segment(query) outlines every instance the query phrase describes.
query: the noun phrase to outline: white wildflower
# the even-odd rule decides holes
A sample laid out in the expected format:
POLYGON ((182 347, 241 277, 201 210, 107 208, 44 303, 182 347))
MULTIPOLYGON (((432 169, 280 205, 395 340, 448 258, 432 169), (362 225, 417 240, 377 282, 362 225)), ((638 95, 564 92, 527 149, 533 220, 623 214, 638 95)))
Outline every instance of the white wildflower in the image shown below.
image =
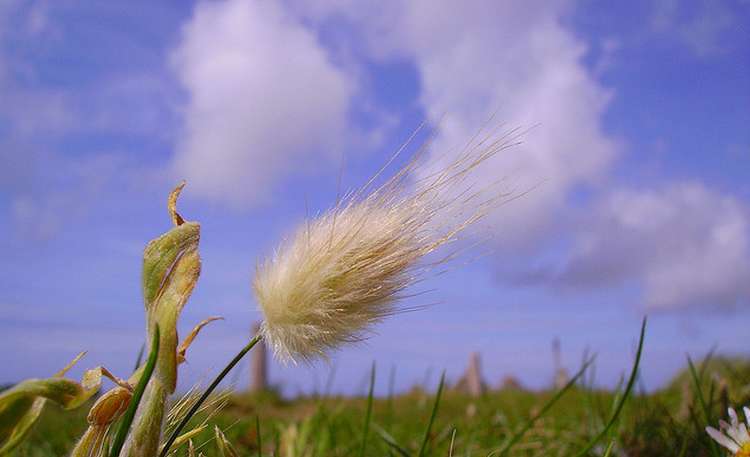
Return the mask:
MULTIPOLYGON (((727 449, 736 457, 750 457, 750 435, 748 432, 746 424, 740 421, 734 409, 729 408, 728 412, 730 419, 730 424, 720 419, 720 431, 710 426, 706 427, 706 431, 714 440, 727 449)), ((744 412, 746 420, 750 426, 750 408, 745 407, 744 412)))
POLYGON ((258 266, 254 282, 255 293, 265 319, 260 330, 266 342, 281 360, 307 360, 326 357, 327 352, 345 343, 361 340, 373 324, 398 311, 396 304, 407 288, 424 277, 429 268, 422 259, 454 239, 458 234, 485 215, 504 195, 492 188, 479 192, 470 191, 471 182, 466 179, 478 165, 512 143, 507 135, 495 141, 485 140, 468 146, 459 157, 437 172, 420 168, 417 156, 380 187, 369 190, 377 175, 367 185, 321 216, 305 223, 275 251, 274 255, 258 266))

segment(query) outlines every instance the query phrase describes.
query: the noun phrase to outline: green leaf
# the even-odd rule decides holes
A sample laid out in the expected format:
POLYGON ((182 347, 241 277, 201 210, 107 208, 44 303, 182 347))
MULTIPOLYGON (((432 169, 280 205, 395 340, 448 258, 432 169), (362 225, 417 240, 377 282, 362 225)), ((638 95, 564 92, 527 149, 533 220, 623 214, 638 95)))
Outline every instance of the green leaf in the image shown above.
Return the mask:
POLYGON ((194 222, 186 222, 149 243, 144 251, 143 272, 143 291, 149 329, 153 333, 153 328, 157 323, 161 330, 161 344, 162 350, 157 364, 156 375, 170 392, 175 390, 177 378, 177 322, 181 312, 196 284, 200 273, 200 258, 198 252, 200 225, 194 222))
POLYGON ((100 367, 85 371, 81 383, 61 377, 85 354, 81 353, 70 363, 53 377, 45 379, 32 379, 24 381, 5 391, 0 394, 0 455, 6 455, 21 444, 39 417, 47 401, 52 401, 67 409, 73 409, 84 403, 98 391, 101 385, 102 371, 100 367))
MULTIPOLYGON (((590 365, 593 363, 593 359, 586 361, 573 378, 568 381, 568 383, 555 393, 552 398, 548 400, 538 412, 526 422, 522 428, 518 431, 509 439, 505 443, 502 448, 497 451, 497 455, 501 457, 506 455, 514 445, 518 443, 528 430, 532 428, 534 424, 550 410, 554 405, 559 400, 572 388, 585 373, 590 365)), ((495 455, 494 451, 491 455, 495 455)))
MULTIPOLYGON (((701 383, 705 368, 708 364, 704 363, 699 374, 696 370, 692 359, 688 356, 687 358, 691 380, 693 384, 695 395, 697 398, 704 416, 705 423, 711 423, 712 419, 711 410, 704 397, 701 383)), ((709 440, 710 444, 709 445, 711 453, 714 457, 721 457, 721 452, 714 440, 709 440)), ((710 354, 707 360, 710 360, 710 354)))
POLYGON ((636 381, 644 343, 647 318, 644 317, 642 324, 636 356, 626 388, 622 396, 616 406, 610 419, 606 425, 576 456, 581 457, 585 456, 602 438, 606 436, 609 431, 617 420, 623 408, 631 393, 636 381))
POLYGON ((393 450, 403 457, 411 457, 408 451, 396 441, 394 437, 391 435, 384 429, 377 424, 373 424, 374 429, 387 445, 393 450))
POLYGON ((439 385, 435 400, 427 427, 424 434, 423 440, 420 447, 418 454, 419 457, 423 457, 426 451, 429 440, 432 427, 436 418, 437 413, 444 386, 445 378, 445 372, 444 370, 441 376, 439 385))
POLYGON ((172 445, 183 429, 205 401, 228 374, 244 356, 248 352, 261 340, 262 336, 258 334, 249 341, 247 345, 243 347, 235 357, 228 363, 220 373, 212 382, 197 401, 193 405, 174 430, 162 448, 159 457, 166 457, 172 445))
POLYGON ((364 426, 363 429, 363 433, 362 444, 360 450, 360 457, 364 457, 366 448, 367 440, 372 413, 373 398, 375 379, 376 370, 375 363, 373 362, 370 379, 369 391, 367 401, 367 406, 364 426))

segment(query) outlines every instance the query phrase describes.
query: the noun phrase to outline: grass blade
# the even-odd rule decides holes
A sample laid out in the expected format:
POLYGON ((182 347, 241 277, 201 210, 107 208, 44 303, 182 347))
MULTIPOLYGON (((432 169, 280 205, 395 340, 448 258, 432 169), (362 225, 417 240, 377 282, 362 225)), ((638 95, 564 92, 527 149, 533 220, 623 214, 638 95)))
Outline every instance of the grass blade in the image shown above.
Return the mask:
POLYGON ((566 392, 572 388, 585 373, 588 368, 593 362, 593 357, 583 365, 575 375, 568 383, 555 393, 553 397, 545 403, 538 413, 528 420, 520 430, 514 434, 498 452, 498 457, 505 456, 510 450, 525 434, 528 430, 532 428, 535 423, 552 408, 557 401, 564 396, 566 392))
MULTIPOLYGON (((705 423, 708 424, 712 422, 711 412, 709 407, 707 404, 702 391, 701 380, 704 372, 702 368, 700 376, 696 370, 692 359, 688 356, 687 358, 691 379, 693 383, 695 394, 704 416, 705 423)), ((711 454, 715 457, 720 457, 721 454, 716 443, 712 440, 710 440, 710 444, 711 454)), ((708 364, 705 362, 704 367, 708 364)))
POLYGON ((113 441, 110 453, 110 457, 118 457, 126 438, 135 415, 138 406, 145 390, 146 386, 152 375, 156 364, 160 340, 160 331, 158 325, 155 327, 151 350, 142 375, 134 391, 128 408, 123 416, 122 421, 113 441))
POLYGON ((393 422, 394 412, 394 402, 395 380, 395 376, 396 370, 395 365, 392 365, 390 371, 389 377, 388 388, 386 423, 385 424, 387 429, 391 430, 393 422))
POLYGON ((439 385, 435 400, 427 427, 425 431, 424 437, 418 453, 418 457, 423 457, 426 450, 430 435, 432 427, 436 417, 438 409, 444 386, 445 378, 445 372, 444 370, 441 376, 439 385))
POLYGON ((260 422, 259 417, 260 416, 256 415, 256 431, 258 446, 258 457, 262 457, 262 441, 260 427, 260 422))
POLYGON ((373 361, 370 378, 370 382, 365 420, 363 432, 362 444, 360 450, 360 457, 364 457, 371 418, 372 414, 372 410, 374 393, 374 388, 376 371, 376 367, 373 361))
POLYGON ((635 384, 641 359, 647 321, 647 318, 644 317, 642 324, 636 356, 626 388, 623 394, 615 408, 610 419, 604 428, 588 443, 586 447, 577 454, 577 457, 583 457, 608 433, 618 418, 626 402, 630 395, 635 384))
POLYGON ((409 453, 404 447, 397 443, 397 442, 393 436, 389 434, 386 430, 379 426, 378 424, 374 423, 373 427, 377 434, 378 433, 385 443, 389 445, 391 450, 390 454, 392 455, 394 453, 391 451, 396 451, 401 457, 412 457, 409 453))
POLYGON ((143 357, 145 350, 145 341, 141 346, 138 353, 135 365, 132 372, 136 372, 141 365, 143 357))
POLYGON ((711 422, 711 416, 710 411, 703 395, 701 383, 701 376, 699 376, 696 370, 692 360, 688 355, 687 359, 689 368, 689 372, 693 383, 695 394, 701 407, 706 422, 711 422))
POLYGON ((170 448, 179 435, 182 430, 199 409, 205 401, 226 376, 243 357, 250 350, 262 339, 259 333, 249 341, 225 367, 220 374, 216 377, 198 400, 193 405, 174 430, 169 438, 162 448, 159 457, 166 457, 170 448))

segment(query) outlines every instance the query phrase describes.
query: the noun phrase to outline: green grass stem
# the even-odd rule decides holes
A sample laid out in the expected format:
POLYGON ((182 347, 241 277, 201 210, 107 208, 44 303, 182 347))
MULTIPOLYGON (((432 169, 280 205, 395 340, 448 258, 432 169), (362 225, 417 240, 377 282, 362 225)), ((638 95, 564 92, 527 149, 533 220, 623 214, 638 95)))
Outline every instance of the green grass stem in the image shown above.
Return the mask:
POLYGON ((226 366, 222 371, 213 381, 191 408, 172 433, 160 452, 159 457, 166 457, 174 441, 179 437, 180 433, 210 395, 221 382, 234 367, 244 356, 248 352, 263 338, 258 334, 250 340, 226 366))
POLYGON ((367 406, 365 420, 363 432, 362 444, 360 450, 360 457, 364 457, 366 448, 368 433, 372 415, 372 411, 374 394, 374 388, 376 372, 376 367, 374 361, 373 363, 370 376, 369 393, 368 391, 367 406))
POLYGON ((426 451, 429 440, 432 427, 436 418, 437 413, 445 382, 445 371, 443 371, 438 388, 429 421, 418 453, 418 457, 423 457, 426 451))
POLYGON ((632 391, 635 384, 641 359, 647 322, 647 318, 644 317, 642 324, 636 356, 626 388, 622 396, 618 402, 607 424, 576 456, 581 457, 586 456, 589 452, 602 438, 606 436, 617 420, 624 406, 632 391))
MULTIPOLYGON (((572 379, 571 379, 547 401, 541 409, 526 422, 522 428, 518 431, 504 444, 502 448, 496 451, 498 457, 506 456, 513 446, 519 442, 528 430, 530 430, 539 419, 543 416, 580 380, 588 368, 593 362, 593 358, 585 362, 582 366, 572 379)), ((496 455, 494 453, 490 455, 496 455)))
POLYGON ((159 349, 160 339, 160 331, 158 325, 155 327, 150 354, 143 373, 133 393, 129 406, 124 414, 109 453, 110 457, 118 457, 122 448, 134 418, 136 411, 144 393, 146 387, 153 373, 156 363, 159 349))

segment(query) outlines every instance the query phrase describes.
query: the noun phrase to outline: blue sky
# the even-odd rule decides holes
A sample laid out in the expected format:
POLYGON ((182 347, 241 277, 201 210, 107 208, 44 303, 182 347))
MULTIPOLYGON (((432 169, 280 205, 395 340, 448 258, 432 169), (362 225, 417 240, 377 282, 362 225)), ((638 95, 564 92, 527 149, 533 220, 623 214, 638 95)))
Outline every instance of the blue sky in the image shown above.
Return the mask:
MULTIPOLYGON (((258 1, 91 3, 0 0, 0 299, 1 383, 53 374, 80 350, 90 351, 82 367, 102 364, 121 375, 128 373, 143 338, 143 316, 139 285, 141 252, 146 242, 169 228, 164 196, 180 178, 189 181, 179 206, 185 217, 202 222, 203 275, 182 317, 182 333, 208 315, 223 315, 227 320, 209 325, 191 350, 181 381, 183 387, 213 375, 248 336, 251 323, 260 319, 249 285, 256 262, 309 214, 325 210, 336 201, 339 173, 344 191, 365 183, 422 121, 437 129, 427 161, 463 142, 491 116, 510 127, 530 128, 519 147, 505 151, 475 175, 480 183, 505 178, 514 188, 535 190, 495 211, 476 233, 489 240, 471 258, 419 287, 431 291, 410 304, 436 303, 424 311, 398 315, 380 325, 370 340, 335 354, 330 365, 272 368, 272 378, 290 393, 322 388, 332 371, 335 391, 360 392, 373 359, 379 367, 378 391, 387 389, 387 372, 395 366, 398 389, 418 383, 435 384, 442 368, 456 380, 474 350, 482 353, 485 378, 491 385, 512 374, 531 387, 545 387, 552 379, 551 340, 561 338, 564 363, 573 371, 585 350, 598 353, 597 378, 611 386, 631 362, 641 316, 651 316, 642 373, 646 387, 658 387, 683 366, 686 352, 698 358, 714 346, 724 353, 748 355, 746 332, 750 317, 750 37, 750 5, 746 1, 578 2, 504 2, 473 0, 458 8, 448 2, 258 1)), ((243 384, 247 368, 236 377, 243 384)))

